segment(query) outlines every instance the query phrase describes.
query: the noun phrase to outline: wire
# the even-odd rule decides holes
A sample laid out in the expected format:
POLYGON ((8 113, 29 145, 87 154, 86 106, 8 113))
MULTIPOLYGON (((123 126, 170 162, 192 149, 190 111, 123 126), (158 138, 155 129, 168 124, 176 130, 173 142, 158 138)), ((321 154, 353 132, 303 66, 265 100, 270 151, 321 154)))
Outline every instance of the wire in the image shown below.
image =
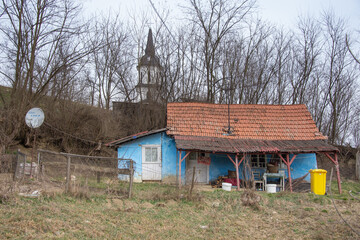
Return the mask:
POLYGON ((360 236, 360 233, 353 228, 343 217, 339 211, 332 196, 331 191, 331 184, 333 172, 333 167, 331 170, 330 178, 329 195, 335 209, 337 213, 347 226, 348 225, 351 229, 351 230, 359 236, 360 236))
POLYGON ((88 142, 91 143, 95 145, 100 144, 100 145, 104 143, 100 142, 97 142, 90 140, 82 138, 76 136, 61 130, 55 127, 44 121, 44 124, 50 128, 55 130, 63 134, 82 141, 84 142, 88 142))
POLYGON ((352 197, 358 200, 360 200, 360 198, 356 197, 358 196, 353 195, 351 190, 350 189, 349 193, 352 197))

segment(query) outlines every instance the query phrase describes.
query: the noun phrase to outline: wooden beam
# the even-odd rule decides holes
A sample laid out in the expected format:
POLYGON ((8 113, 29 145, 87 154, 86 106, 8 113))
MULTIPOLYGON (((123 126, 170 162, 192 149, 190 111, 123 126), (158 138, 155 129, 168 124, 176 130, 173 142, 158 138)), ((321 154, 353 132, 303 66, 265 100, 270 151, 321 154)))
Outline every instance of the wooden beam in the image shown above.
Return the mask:
POLYGON ((237 184, 237 189, 239 192, 240 188, 239 173, 239 166, 238 159, 238 155, 235 155, 236 169, 237 184))
POLYGON ((338 153, 334 152, 334 158, 332 158, 328 152, 323 153, 332 161, 335 165, 337 176, 338 187, 339 193, 340 195, 342 192, 341 186, 341 182, 339 166, 337 155, 337 154, 338 153))
POLYGON ((181 179, 181 164, 186 157, 192 152, 190 151, 186 153, 186 154, 182 159, 181 155, 182 151, 180 149, 179 152, 179 175, 178 179, 179 183, 179 189, 181 189, 181 184, 182 186, 181 179))
POLYGON ((179 154, 179 168, 178 179, 179 189, 181 189, 181 161, 182 163, 181 159, 181 155, 182 151, 180 149, 179 154))
POLYGON ((235 166, 236 168, 236 164, 235 161, 231 158, 229 154, 227 154, 227 156, 235 166))
POLYGON ((284 159, 280 153, 278 153, 278 155, 282 161, 286 164, 287 164, 286 160, 284 159))
POLYGON ((336 152, 334 153, 335 157, 336 166, 337 178, 338 186, 339 194, 341 194, 342 193, 341 184, 340 174, 339 165, 337 157, 337 153, 336 152))
POLYGON ((246 154, 244 154, 240 160, 239 162, 238 157, 237 153, 235 156, 235 161, 233 160, 229 154, 227 154, 227 156, 231 161, 233 163, 236 170, 237 185, 237 189, 239 192, 240 188, 239 171, 239 167, 241 163, 242 163, 245 158, 246 154))
POLYGON ((296 155, 294 155, 292 159, 291 160, 290 162, 289 158, 289 153, 286 154, 286 160, 282 157, 280 153, 278 153, 278 155, 287 166, 288 176, 290 188, 290 191, 293 192, 292 187, 291 171, 290 167, 292 162, 293 162, 296 157, 296 155))
POLYGON ((238 165, 239 167, 240 165, 244 160, 246 156, 245 152, 238 165))
POLYGON ((237 165, 234 160, 233 160, 229 154, 227 154, 227 157, 231 160, 235 167, 237 167, 235 166, 239 167, 241 163, 242 163, 245 158, 246 154, 243 155, 243 156, 238 163, 237 165))
POLYGON ((290 166, 291 165, 297 156, 298 155, 294 154, 290 162, 290 166))
POLYGON ((289 181, 290 188, 290 192, 293 192, 292 187, 291 171, 290 166, 291 164, 289 160, 289 155, 287 152, 286 156, 287 166, 289 181))

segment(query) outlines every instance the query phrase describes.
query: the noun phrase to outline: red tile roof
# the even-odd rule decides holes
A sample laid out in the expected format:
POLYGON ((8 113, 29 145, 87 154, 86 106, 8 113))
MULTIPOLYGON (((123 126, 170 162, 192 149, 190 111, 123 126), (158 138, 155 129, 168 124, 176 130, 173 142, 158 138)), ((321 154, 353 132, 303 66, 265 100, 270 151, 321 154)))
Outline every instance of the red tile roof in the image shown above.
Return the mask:
POLYGON ((168 129, 167 134, 177 136, 193 136, 210 137, 234 139, 276 140, 323 140, 327 138, 320 133, 313 120, 310 113, 305 105, 242 105, 236 104, 230 105, 230 125, 234 130, 232 135, 227 135, 225 130, 228 125, 228 105, 203 103, 169 103, 167 107, 167 125, 168 129))

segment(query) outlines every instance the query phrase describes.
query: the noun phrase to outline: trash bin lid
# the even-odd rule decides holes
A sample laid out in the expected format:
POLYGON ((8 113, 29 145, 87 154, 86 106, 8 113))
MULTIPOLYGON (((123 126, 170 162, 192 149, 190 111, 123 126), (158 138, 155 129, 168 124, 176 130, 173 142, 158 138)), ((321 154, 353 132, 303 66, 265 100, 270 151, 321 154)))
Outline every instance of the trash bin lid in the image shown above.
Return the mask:
POLYGON ((308 171, 311 173, 327 173, 327 171, 323 169, 312 169, 308 171))

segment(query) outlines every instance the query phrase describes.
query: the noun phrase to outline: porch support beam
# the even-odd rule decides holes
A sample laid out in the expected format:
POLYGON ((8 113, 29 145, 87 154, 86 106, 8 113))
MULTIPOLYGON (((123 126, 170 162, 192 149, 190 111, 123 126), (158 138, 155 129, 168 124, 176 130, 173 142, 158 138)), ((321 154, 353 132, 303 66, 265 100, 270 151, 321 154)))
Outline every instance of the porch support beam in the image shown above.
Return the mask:
MULTIPOLYGON (((339 169, 339 165, 338 161, 337 154, 338 153, 334 152, 334 158, 332 158, 330 154, 326 152, 324 154, 334 163, 336 168, 337 178, 339 194, 343 193, 342 192, 341 185, 340 173, 339 169)), ((330 180, 331 182, 331 179, 330 180)))
POLYGON ((181 189, 181 184, 182 186, 181 179, 181 164, 186 157, 191 153, 191 151, 187 152, 185 156, 182 158, 181 156, 182 152, 183 151, 179 150, 179 178, 178 176, 179 180, 178 178, 179 184, 179 189, 181 189))
POLYGON ((282 157, 280 153, 278 153, 278 155, 287 166, 288 175, 289 181, 290 191, 293 192, 292 187, 291 171, 290 167, 293 162, 295 159, 297 155, 294 154, 294 155, 290 161, 289 156, 288 152, 286 155, 286 160, 282 157))
POLYGON ((235 161, 233 160, 229 154, 227 154, 228 157, 234 165, 236 170, 237 184, 237 188, 238 192, 240 189, 239 172, 239 167, 241 163, 242 163, 245 158, 246 154, 244 154, 240 160, 239 162, 238 157, 237 153, 235 156, 235 161))

